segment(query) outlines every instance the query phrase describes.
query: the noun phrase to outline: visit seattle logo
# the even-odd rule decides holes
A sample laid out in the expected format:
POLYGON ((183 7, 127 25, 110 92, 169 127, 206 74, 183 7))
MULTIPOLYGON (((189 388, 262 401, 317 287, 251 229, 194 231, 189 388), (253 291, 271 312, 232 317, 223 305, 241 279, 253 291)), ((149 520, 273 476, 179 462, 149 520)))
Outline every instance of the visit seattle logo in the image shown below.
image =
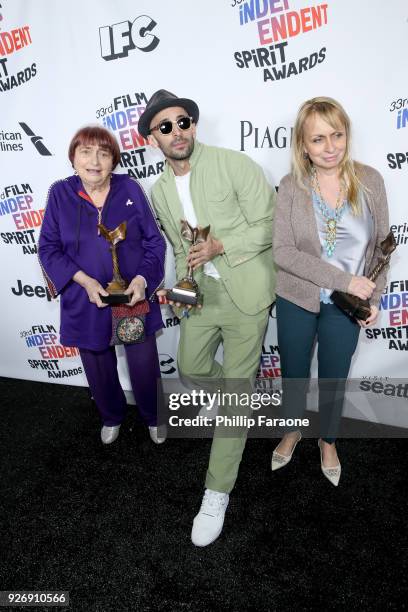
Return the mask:
POLYGON ((237 15, 240 27, 251 28, 256 32, 258 46, 254 48, 236 51, 234 55, 236 66, 241 69, 262 69, 264 82, 281 80, 298 75, 315 67, 326 59, 326 47, 315 50, 305 56, 294 59, 290 58, 290 44, 293 39, 299 36, 308 34, 328 25, 328 3, 311 5, 298 9, 293 9, 289 0, 232 0, 231 6, 238 8, 237 15))

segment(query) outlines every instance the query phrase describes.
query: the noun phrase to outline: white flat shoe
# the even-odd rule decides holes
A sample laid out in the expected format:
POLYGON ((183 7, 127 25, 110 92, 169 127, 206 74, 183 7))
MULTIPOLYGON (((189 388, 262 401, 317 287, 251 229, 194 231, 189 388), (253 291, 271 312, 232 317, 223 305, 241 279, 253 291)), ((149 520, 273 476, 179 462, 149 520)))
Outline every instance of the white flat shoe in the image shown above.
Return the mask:
POLYGON ((103 444, 110 444, 114 442, 117 438, 119 434, 120 425, 116 425, 118 426, 103 426, 101 430, 101 439, 103 444))
POLYGON ((167 431, 165 427, 166 426, 149 426, 149 434, 152 441, 156 444, 161 444, 165 442, 167 435, 167 431))
POLYGON ((274 450, 272 456, 271 467, 272 471, 275 471, 287 465, 291 460, 296 446, 302 437, 301 433, 299 431, 299 435, 293 446, 291 454, 288 456, 283 455, 275 451, 274 450))
POLYGON ((337 466, 328 468, 323 465, 323 458, 321 445, 321 441, 319 438, 318 445, 320 450, 321 470, 324 475, 334 486, 338 486, 341 474, 341 466, 340 461, 337 466))
POLYGON ((225 512, 229 502, 229 494, 206 489, 203 498, 201 507, 199 512, 194 519, 191 535, 192 542, 195 546, 202 547, 209 545, 218 538, 222 531, 224 522, 225 512))

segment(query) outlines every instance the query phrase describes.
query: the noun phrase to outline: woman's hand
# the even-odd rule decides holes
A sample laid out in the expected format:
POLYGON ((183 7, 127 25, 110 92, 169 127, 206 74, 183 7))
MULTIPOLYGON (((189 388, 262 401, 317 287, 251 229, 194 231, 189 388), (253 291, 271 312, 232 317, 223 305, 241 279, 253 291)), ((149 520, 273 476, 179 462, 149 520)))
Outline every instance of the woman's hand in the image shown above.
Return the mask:
POLYGON ((82 271, 78 271, 72 278, 76 282, 83 287, 86 291, 88 295, 89 301, 94 304, 99 308, 103 308, 109 305, 101 301, 101 296, 107 296, 109 295, 105 289, 101 285, 97 280, 89 276, 82 271))
POLYGON ((375 283, 370 280, 364 276, 353 276, 350 282, 348 287, 347 292, 363 300, 365 300, 370 298, 376 286, 375 283))
POLYGON ((366 321, 358 320, 360 327, 365 328, 373 325, 376 323, 379 313, 379 309, 375 306, 370 306, 371 310, 371 314, 370 315, 366 321))
POLYGON ((132 295, 131 300, 127 305, 131 307, 135 305, 136 303, 141 301, 145 299, 145 284, 146 286, 145 280, 142 276, 138 275, 133 278, 128 287, 124 293, 126 295, 132 295))

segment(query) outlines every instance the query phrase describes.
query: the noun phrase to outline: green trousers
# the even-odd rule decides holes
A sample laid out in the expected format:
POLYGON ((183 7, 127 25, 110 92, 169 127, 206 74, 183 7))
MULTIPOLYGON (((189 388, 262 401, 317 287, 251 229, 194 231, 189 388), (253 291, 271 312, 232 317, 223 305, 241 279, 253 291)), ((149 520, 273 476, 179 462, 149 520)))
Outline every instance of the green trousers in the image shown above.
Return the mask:
MULTIPOLYGON (((254 315, 249 315, 240 311, 230 298, 222 281, 206 276, 200 283, 200 288, 204 296, 204 307, 181 321, 180 340, 178 352, 178 365, 181 376, 193 380, 196 385, 201 380, 205 389, 205 382, 210 380, 215 381, 219 380, 225 390, 231 391, 231 385, 249 389, 255 378, 259 365, 263 339, 268 321, 269 307, 254 315), (215 354, 220 344, 223 345, 223 364, 215 360, 215 354)), ((229 493, 235 484, 242 455, 245 446, 247 435, 247 427, 238 427, 226 434, 224 428, 217 428, 213 440, 206 480, 206 487, 216 491, 229 493)))

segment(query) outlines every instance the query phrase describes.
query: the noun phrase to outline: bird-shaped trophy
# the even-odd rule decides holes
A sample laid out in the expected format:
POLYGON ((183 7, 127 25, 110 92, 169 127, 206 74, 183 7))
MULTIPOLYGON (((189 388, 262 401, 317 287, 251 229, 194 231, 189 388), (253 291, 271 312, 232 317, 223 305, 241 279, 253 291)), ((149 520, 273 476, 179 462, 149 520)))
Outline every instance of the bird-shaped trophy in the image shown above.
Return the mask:
POLYGON ((112 279, 105 288, 109 295, 107 296, 101 296, 101 301, 110 305, 127 304, 131 299, 131 295, 125 295, 124 292, 128 287, 128 282, 120 274, 116 246, 119 242, 125 239, 126 235, 126 220, 113 230, 108 230, 103 224, 99 224, 98 227, 102 236, 110 243, 110 247, 113 263, 113 277, 112 279))
MULTIPOLYGON (((187 270, 187 275, 177 282, 177 284, 172 289, 167 292, 167 299, 172 301, 195 306, 202 303, 203 297, 197 283, 194 279, 192 266, 190 265, 187 270)), ((206 241, 210 231, 210 224, 204 228, 192 228, 190 224, 185 220, 181 220, 181 236, 193 246, 206 241)))
MULTIPOLYGON (((330 297, 334 304, 344 311, 348 315, 353 318, 365 321, 367 320, 371 313, 370 304, 368 300, 363 300, 354 295, 335 290, 330 297)), ((391 255, 397 246, 395 238, 391 230, 386 237, 381 243, 380 246, 383 256, 378 262, 368 277, 373 283, 385 266, 389 263, 391 255)))

